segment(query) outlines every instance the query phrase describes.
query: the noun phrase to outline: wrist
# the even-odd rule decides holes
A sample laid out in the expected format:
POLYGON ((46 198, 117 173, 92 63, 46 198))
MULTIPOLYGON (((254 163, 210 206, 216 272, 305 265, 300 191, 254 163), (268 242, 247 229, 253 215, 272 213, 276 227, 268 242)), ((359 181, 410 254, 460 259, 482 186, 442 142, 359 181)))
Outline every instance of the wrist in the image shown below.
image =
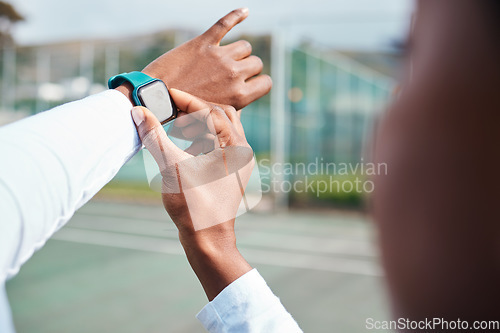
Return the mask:
POLYGON ((147 66, 142 70, 143 73, 148 75, 152 77, 152 78, 156 78, 162 80, 165 84, 166 86, 170 88, 169 82, 172 83, 173 79, 170 74, 170 70, 165 68, 162 68, 162 70, 158 70, 157 71, 156 66, 152 66, 151 64, 147 66), (168 82, 167 80, 168 77, 168 82))
POLYGON ((216 239, 207 239, 198 235, 179 235, 180 240, 190 264, 204 289, 207 296, 210 301, 214 298, 225 288, 234 281, 252 269, 237 249, 235 238, 233 232, 233 236, 219 237, 216 239))
POLYGON ((179 240, 185 251, 187 256, 196 256, 215 259, 222 256, 224 254, 237 252, 236 241, 234 233, 226 235, 220 233, 213 237, 213 235, 204 235, 202 231, 199 235, 197 232, 191 233, 187 233, 179 232, 179 240))
POLYGON ((132 97, 133 87, 129 82, 124 82, 123 84, 115 88, 115 89, 125 95, 125 97, 127 97, 132 104, 133 106, 134 104, 134 102, 132 97))

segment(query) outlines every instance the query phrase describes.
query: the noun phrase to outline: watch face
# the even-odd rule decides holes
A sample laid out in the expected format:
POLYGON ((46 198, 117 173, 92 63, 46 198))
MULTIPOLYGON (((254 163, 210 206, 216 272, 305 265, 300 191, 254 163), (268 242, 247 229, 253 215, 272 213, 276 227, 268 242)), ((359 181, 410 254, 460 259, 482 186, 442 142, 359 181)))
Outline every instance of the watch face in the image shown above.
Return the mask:
POLYGON ((174 118, 177 114, 177 110, 172 100, 171 99, 167 88, 163 81, 158 80, 147 84, 143 86, 138 89, 137 94, 143 106, 149 109, 157 118, 162 124, 174 118))

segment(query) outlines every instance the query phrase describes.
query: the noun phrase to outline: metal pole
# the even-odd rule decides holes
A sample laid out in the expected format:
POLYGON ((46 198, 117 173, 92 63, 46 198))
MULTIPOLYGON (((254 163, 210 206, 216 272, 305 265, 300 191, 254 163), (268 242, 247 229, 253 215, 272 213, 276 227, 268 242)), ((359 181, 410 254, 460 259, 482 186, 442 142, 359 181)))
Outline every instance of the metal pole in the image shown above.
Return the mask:
POLYGON ((37 49, 36 58, 37 82, 37 90, 36 108, 36 112, 41 112, 47 108, 46 100, 45 102, 40 94, 40 89, 44 83, 50 82, 50 54, 48 50, 41 47, 37 49))
POLYGON ((319 158, 322 152, 321 137, 321 128, 323 125, 321 110, 321 61, 320 56, 311 52, 306 53, 306 91, 307 111, 310 115, 307 120, 308 125, 306 129, 308 138, 308 162, 314 162, 315 158, 319 158))
POLYGON ((288 207, 288 192, 280 190, 285 179, 284 174, 284 164, 287 158, 286 153, 287 140, 286 135, 286 126, 288 125, 285 101, 286 91, 286 51, 284 33, 282 29, 276 28, 272 37, 271 64, 271 73, 273 80, 273 88, 271 94, 271 111, 270 118, 271 122, 270 126, 271 132, 271 162, 273 172, 271 176, 271 188, 273 189, 274 201, 275 210, 286 210, 288 207))
MULTIPOLYGON (((351 85, 351 70, 346 66, 345 67, 337 69, 336 84, 336 100, 335 113, 337 121, 336 125, 335 144, 335 150, 338 154, 335 158, 335 163, 344 162, 351 162, 351 139, 348 137, 339 137, 338 133, 345 132, 340 128, 343 126, 349 126, 352 124, 348 122, 348 118, 351 114, 352 110, 351 85)), ((352 131, 352 128, 348 129, 352 131)))
POLYGON ((81 47, 80 64, 80 76, 87 78, 89 85, 86 94, 88 95, 90 92, 90 86, 92 85, 93 81, 94 54, 94 47, 92 43, 82 43, 81 47))
POLYGON ((12 111, 14 108, 15 92, 16 52, 15 48, 12 46, 4 46, 3 53, 3 61, 2 94, 2 98, 1 105, 2 109, 12 111))
POLYGON ((363 85, 362 93, 360 97, 364 99, 363 108, 363 133, 361 145, 361 157, 365 158, 370 161, 371 154, 370 147, 367 145, 372 141, 373 135, 373 125, 375 121, 375 108, 374 93, 373 88, 374 90, 373 78, 367 76, 366 81, 363 85))
POLYGON ((110 45, 106 47, 105 56, 105 68, 106 78, 109 78, 117 74, 119 74, 120 70, 119 69, 119 63, 120 51, 118 46, 116 45, 110 45))

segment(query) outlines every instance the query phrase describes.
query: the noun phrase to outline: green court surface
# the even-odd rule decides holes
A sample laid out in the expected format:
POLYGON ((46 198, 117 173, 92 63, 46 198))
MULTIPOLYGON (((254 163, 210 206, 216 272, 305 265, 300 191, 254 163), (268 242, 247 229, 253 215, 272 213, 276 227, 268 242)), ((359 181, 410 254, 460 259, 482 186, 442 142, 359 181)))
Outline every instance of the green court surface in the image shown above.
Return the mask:
MULTIPOLYGON (((62 229, 23 267, 18 275, 7 283, 7 291, 12 309, 17 332, 55 333, 64 332, 205 332, 194 316, 205 305, 207 300, 178 243, 175 227, 161 206, 137 205, 92 201, 77 212, 71 221, 62 229)), ((240 250, 250 263, 257 268, 305 332, 365 332, 365 319, 388 320, 389 314, 371 225, 361 216, 347 214, 295 212, 277 215, 247 214, 237 218, 237 233, 240 250)))

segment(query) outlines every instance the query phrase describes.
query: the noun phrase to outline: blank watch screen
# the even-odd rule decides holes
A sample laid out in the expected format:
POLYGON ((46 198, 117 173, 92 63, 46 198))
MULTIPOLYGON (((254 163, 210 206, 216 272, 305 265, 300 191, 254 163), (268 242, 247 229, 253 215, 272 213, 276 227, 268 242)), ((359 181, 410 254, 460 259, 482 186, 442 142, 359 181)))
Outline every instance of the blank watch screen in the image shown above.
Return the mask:
POLYGON ((162 123, 169 119, 175 114, 173 108, 168 90, 166 86, 163 82, 159 81, 154 81, 144 86, 139 88, 138 93, 139 98, 144 106, 150 110, 156 117, 162 123))

